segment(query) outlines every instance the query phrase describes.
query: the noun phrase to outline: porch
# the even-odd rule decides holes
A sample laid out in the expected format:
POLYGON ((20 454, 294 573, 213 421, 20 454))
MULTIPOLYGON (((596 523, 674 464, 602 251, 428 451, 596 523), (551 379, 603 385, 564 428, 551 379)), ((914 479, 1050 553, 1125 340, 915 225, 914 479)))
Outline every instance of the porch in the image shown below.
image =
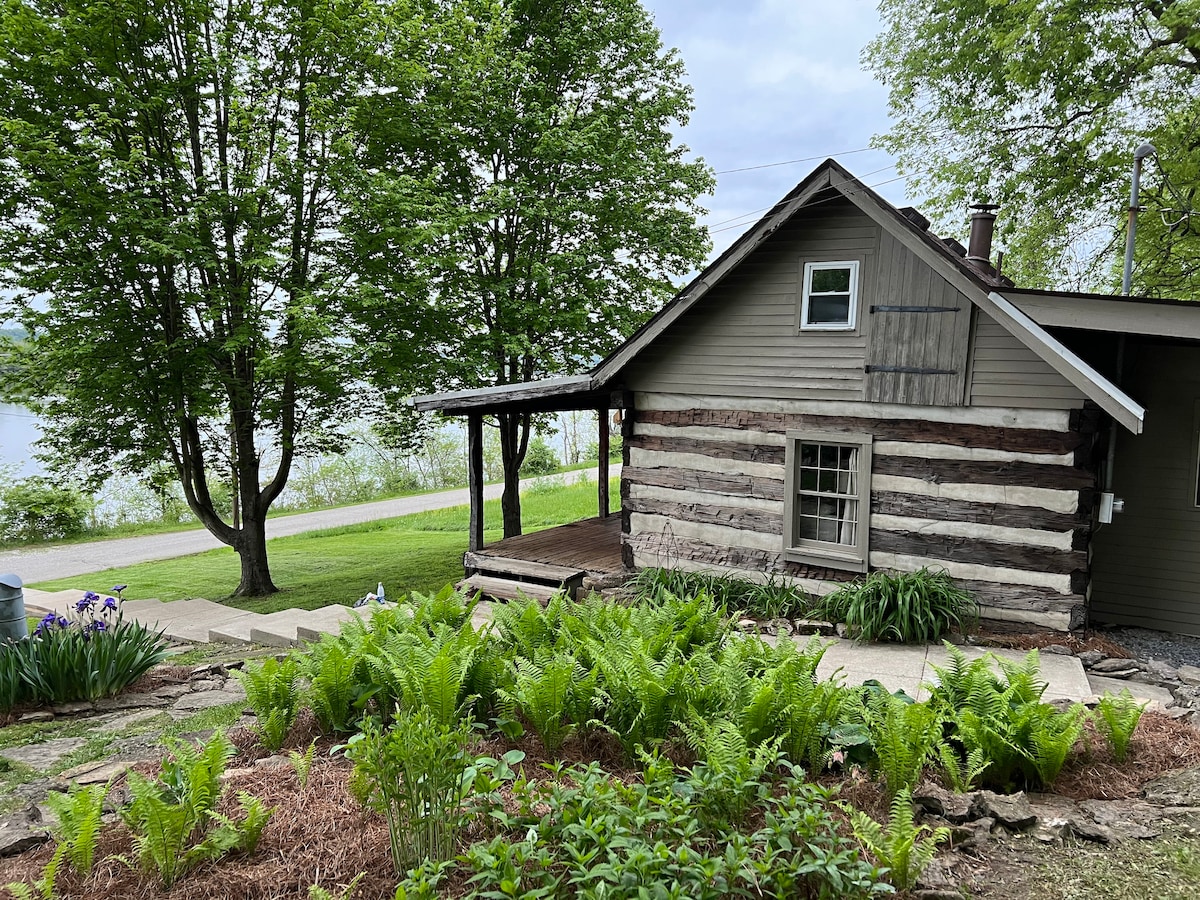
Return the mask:
POLYGON ((520 594, 545 600, 561 589, 572 594, 582 586, 584 578, 615 574, 624 571, 621 553, 621 518, 611 515, 586 519, 536 532, 506 538, 464 555, 464 566, 467 576, 462 587, 497 598, 511 599, 520 594))

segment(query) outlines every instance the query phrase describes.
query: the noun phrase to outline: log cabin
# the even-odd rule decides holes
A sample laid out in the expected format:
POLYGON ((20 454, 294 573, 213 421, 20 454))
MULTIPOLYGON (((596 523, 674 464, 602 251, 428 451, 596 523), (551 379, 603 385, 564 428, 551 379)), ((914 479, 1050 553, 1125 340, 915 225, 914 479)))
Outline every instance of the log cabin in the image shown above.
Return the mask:
POLYGON ((612 354, 583 375, 418 397, 417 408, 468 417, 473 526, 465 566, 478 588, 498 594, 577 585, 654 565, 788 580, 819 594, 875 569, 943 568, 976 595, 985 617, 1064 630, 1104 621, 1200 635, 1200 304, 1160 299, 1018 289, 990 259, 995 207, 974 207, 969 247, 938 238, 918 211, 889 204, 835 161, 829 159, 809 175, 612 354), (624 436, 619 515, 610 513, 606 469, 601 470, 598 518, 483 546, 481 435, 482 417, 502 411, 543 411, 597 409, 602 448, 611 416, 624 436))

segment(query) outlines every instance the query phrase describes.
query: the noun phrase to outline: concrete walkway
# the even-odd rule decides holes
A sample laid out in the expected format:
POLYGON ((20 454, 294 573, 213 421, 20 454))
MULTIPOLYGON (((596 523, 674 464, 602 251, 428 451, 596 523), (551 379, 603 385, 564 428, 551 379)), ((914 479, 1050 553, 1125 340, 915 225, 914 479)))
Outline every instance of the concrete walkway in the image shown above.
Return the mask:
MULTIPOLYGON (((225 546, 204 529, 46 547, 32 547, 0 552, 0 573, 16 573, 27 583, 84 575, 143 562, 185 556, 225 546)), ((464 488, 272 518, 267 521, 267 538, 274 538, 339 527, 433 510, 470 504, 468 491, 464 488)), ((523 480, 522 487, 555 480, 570 484, 582 479, 597 480, 597 469, 587 469, 523 480)), ((503 485, 485 485, 484 499, 499 499, 503 485)), ((613 464, 609 472, 614 478, 620 474, 621 465, 613 464)))
MULTIPOLYGON (((201 599, 166 602, 151 600, 126 601, 123 607, 125 616, 160 629, 171 639, 190 642, 252 643, 283 648, 298 646, 328 633, 337 633, 344 622, 353 616, 369 616, 374 607, 355 609, 334 605, 311 611, 293 609, 269 614, 246 612, 201 599)), ((846 684, 855 685, 874 678, 893 691, 901 689, 916 699, 927 699, 926 683, 938 680, 933 665, 945 666, 949 658, 942 645, 916 646, 859 644, 837 638, 821 638, 829 645, 817 671, 820 678, 840 677, 846 684)), ((1049 685, 1043 699, 1081 701, 1100 693, 1106 688, 1091 684, 1078 658, 1045 653, 1041 655, 1041 676, 1049 685)), ((81 596, 80 591, 45 592, 26 589, 26 610, 31 615, 42 615, 51 610, 66 612, 81 596)), ((1024 653, 1000 649, 986 649, 970 646, 962 648, 969 658, 977 658, 987 652, 1016 661, 1023 660, 1024 653)), ((491 604, 486 602, 477 605, 473 621, 477 629, 491 620, 491 604)), ((782 639, 806 642, 804 637, 782 639)), ((1127 686, 1134 690, 1140 685, 1130 682, 1127 686)))

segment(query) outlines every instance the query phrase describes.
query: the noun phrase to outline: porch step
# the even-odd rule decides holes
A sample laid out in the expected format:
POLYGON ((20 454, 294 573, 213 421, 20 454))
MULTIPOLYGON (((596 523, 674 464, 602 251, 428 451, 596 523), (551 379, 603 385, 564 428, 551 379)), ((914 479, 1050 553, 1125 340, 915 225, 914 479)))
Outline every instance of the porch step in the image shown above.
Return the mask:
POLYGON ((543 563, 509 557, 493 556, 478 552, 468 551, 464 556, 464 568, 470 571, 491 576, 510 576, 516 580, 548 584, 572 592, 582 584, 586 571, 576 568, 543 563))
POLYGON ((508 600, 529 597, 545 603, 562 591, 561 587, 512 580, 479 574, 475 574, 459 583, 458 590, 468 593, 476 593, 491 598, 508 600))

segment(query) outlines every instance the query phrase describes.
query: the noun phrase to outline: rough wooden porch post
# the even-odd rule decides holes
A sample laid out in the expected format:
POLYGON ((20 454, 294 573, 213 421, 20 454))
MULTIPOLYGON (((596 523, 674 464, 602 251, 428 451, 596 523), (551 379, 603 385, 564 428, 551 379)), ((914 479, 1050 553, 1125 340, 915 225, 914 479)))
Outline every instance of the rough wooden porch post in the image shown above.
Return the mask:
POLYGON ((610 515, 609 502, 609 459, 610 433, 608 416, 609 412, 608 407, 600 407, 598 411, 598 496, 599 517, 606 518, 610 515))
POLYGON ((484 545, 484 486, 483 467, 482 414, 472 412, 468 417, 468 480, 470 503, 469 536, 469 551, 481 550, 484 545))

